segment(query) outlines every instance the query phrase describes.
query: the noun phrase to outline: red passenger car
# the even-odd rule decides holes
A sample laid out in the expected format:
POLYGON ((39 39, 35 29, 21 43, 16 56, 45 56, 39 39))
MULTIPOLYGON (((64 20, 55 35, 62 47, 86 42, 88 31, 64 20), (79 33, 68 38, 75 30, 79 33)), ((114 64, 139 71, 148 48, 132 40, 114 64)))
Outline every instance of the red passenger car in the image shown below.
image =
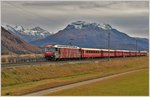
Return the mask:
POLYGON ((115 50, 115 57, 123 57, 123 50, 115 50))
POLYGON ((122 50, 123 54, 123 57, 129 57, 130 55, 130 51, 128 50, 122 50))
POLYGON ((140 51, 140 56, 146 56, 147 55, 147 51, 140 51))
POLYGON ((135 51, 130 51, 130 56, 132 56, 132 57, 137 55, 137 52, 135 51))
POLYGON ((82 56, 80 57, 85 58, 91 58, 102 57, 102 50, 100 49, 86 48, 81 48, 81 52, 82 56))

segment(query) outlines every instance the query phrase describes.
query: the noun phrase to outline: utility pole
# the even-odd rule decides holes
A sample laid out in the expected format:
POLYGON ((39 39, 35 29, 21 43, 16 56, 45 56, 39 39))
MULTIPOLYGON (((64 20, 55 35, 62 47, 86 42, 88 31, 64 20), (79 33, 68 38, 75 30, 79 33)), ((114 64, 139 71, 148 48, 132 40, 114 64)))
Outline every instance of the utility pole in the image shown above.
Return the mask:
POLYGON ((69 45, 73 46, 71 45, 73 45, 72 42, 74 39, 70 39, 69 45))
POLYGON ((72 44, 73 43, 69 42, 69 45, 72 46, 72 44))
POLYGON ((136 57, 138 52, 137 45, 137 39, 135 39, 136 41, 136 57))
POLYGON ((110 30, 108 33, 108 61, 110 61, 110 30))

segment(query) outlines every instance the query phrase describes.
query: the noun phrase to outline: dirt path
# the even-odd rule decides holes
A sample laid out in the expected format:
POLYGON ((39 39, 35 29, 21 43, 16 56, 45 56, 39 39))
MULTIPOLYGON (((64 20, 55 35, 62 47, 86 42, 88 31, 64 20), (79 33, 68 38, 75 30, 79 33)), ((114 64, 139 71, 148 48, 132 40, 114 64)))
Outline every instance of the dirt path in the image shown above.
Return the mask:
POLYGON ((142 69, 138 69, 140 70, 135 70, 122 73, 112 75, 100 78, 88 80, 87 81, 79 82, 67 85, 53 88, 48 89, 36 92, 27 94, 23 96, 41 96, 55 92, 60 91, 62 90, 71 88, 81 86, 79 85, 83 85, 93 83, 95 82, 104 80, 109 79, 115 77, 116 77, 127 74, 139 71, 144 70, 142 69))

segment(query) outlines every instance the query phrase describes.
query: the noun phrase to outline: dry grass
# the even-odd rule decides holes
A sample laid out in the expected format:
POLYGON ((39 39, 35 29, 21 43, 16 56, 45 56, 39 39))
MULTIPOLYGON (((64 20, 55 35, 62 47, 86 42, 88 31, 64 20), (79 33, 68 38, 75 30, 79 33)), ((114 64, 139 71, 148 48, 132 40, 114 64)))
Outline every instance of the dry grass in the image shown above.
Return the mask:
POLYGON ((136 58, 130 58, 118 59, 114 59, 110 61, 100 62, 81 63, 75 64, 53 65, 50 65, 34 66, 19 67, 11 68, 2 68, 2 95, 19 95, 35 91, 52 87, 80 81, 83 80, 99 77, 108 75, 120 72, 124 72, 124 71, 148 67, 148 57, 140 57, 136 58))
POLYGON ((1 62, 4 63, 16 62, 16 60, 18 60, 21 59, 19 60, 24 59, 31 59, 42 58, 45 56, 42 54, 27 54, 21 55, 13 54, 11 55, 2 55, 1 58, 1 62))
POLYGON ((100 81, 86 85, 84 85, 70 89, 68 89, 53 93, 47 95, 56 96, 148 96, 149 92, 148 85, 149 87, 148 80, 148 69, 142 69, 144 70, 134 72, 132 73, 127 74, 112 78, 101 81, 100 81))

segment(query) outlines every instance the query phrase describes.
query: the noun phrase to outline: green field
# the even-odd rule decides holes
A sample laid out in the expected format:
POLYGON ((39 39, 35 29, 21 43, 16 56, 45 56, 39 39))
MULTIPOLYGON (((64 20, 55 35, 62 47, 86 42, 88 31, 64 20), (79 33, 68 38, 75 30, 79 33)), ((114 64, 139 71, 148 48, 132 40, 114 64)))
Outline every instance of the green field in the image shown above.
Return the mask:
POLYGON ((91 79, 99 77, 106 76, 118 73, 123 72, 144 68, 148 68, 148 57, 139 57, 137 58, 129 58, 113 59, 110 61, 106 61, 92 62, 86 63, 66 64, 57 64, 59 65, 49 63, 45 64, 30 66, 15 67, 7 68, 2 68, 1 74, 2 90, 2 95, 22 95, 28 93, 45 89, 53 87, 71 83, 77 82, 89 79, 91 79))
POLYGON ((149 81, 148 75, 148 71, 147 69, 143 69, 145 70, 138 71, 117 77, 112 78, 101 81, 86 85, 84 85, 74 88, 65 90, 51 94, 47 94, 50 95, 57 95, 62 96, 66 95, 73 96, 100 96, 98 95, 105 96, 132 96, 148 96, 149 92, 149 84, 148 79, 149 81))

